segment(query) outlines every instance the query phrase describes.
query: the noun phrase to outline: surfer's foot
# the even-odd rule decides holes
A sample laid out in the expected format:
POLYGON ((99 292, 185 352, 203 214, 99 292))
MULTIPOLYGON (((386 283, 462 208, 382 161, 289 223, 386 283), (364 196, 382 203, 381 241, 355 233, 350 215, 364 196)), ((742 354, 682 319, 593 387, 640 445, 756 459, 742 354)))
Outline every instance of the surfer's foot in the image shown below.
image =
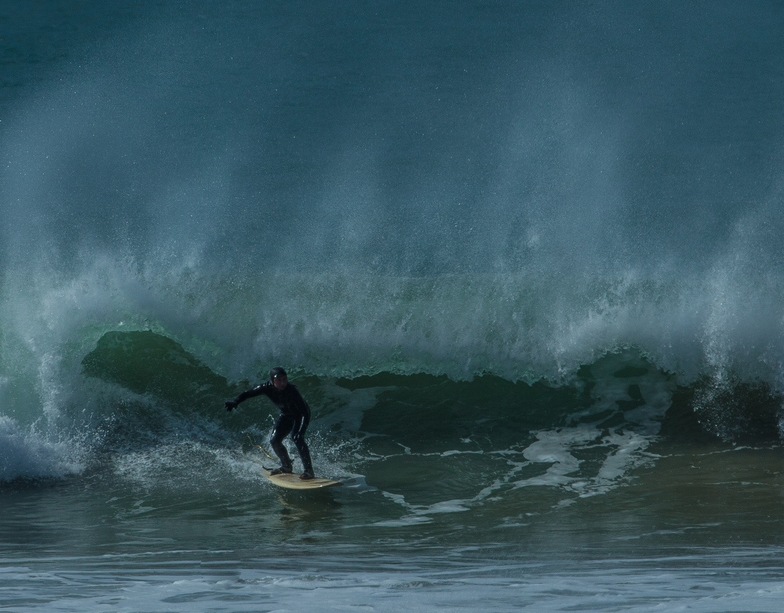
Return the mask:
POLYGON ((287 474, 293 473, 291 468, 284 467, 280 467, 270 471, 270 475, 274 475, 287 474))
POLYGON ((314 473, 310 471, 306 471, 301 474, 300 479, 303 480, 311 480, 315 478, 314 473))

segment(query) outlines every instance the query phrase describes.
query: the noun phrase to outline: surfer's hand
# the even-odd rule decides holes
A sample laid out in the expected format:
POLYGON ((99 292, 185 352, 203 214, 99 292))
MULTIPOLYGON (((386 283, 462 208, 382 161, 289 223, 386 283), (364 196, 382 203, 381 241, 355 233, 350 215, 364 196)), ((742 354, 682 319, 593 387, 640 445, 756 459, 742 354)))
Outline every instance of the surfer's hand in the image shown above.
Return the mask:
POLYGON ((230 412, 235 408, 237 407, 238 403, 233 400, 229 400, 231 401, 226 401, 225 404, 226 411, 230 412))

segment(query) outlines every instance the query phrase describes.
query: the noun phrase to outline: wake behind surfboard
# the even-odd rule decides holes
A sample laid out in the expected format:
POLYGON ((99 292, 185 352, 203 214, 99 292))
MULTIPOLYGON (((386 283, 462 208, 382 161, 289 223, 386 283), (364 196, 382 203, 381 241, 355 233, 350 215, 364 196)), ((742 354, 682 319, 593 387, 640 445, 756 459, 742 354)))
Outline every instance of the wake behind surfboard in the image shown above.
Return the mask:
POLYGON ((342 482, 323 478, 316 478, 308 480, 302 480, 298 474, 292 473, 287 473, 275 475, 271 475, 270 470, 263 468, 262 471, 267 480, 277 486, 288 489, 302 490, 319 489, 327 488, 341 485, 342 482))

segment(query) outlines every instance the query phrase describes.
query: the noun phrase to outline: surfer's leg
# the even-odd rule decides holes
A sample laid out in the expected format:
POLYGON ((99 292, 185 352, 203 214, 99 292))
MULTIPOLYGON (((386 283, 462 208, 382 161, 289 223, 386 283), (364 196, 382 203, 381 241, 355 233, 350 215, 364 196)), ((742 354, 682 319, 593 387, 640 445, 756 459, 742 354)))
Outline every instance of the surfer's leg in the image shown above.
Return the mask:
POLYGON ((294 425, 294 421, 291 417, 284 415, 280 415, 277 421, 270 440, 270 444, 273 450, 281 462, 281 472, 292 472, 292 462, 286 449, 282 442, 285 437, 290 433, 294 425))
POLYGON ((296 446, 303 465, 303 470, 302 479, 308 479, 313 478, 314 474, 311 457, 308 446, 305 440, 304 435, 310 421, 306 420, 298 419, 295 425, 294 431, 292 439, 296 446))

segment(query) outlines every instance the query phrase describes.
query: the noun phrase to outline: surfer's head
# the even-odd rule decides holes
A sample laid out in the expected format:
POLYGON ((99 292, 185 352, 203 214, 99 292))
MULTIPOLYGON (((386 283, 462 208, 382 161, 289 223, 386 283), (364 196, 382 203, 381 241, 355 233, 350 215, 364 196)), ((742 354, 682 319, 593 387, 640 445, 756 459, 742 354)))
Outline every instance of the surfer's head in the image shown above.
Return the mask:
POLYGON ((277 389, 281 390, 285 388, 288 382, 287 377, 286 371, 281 367, 274 367, 270 372, 270 380, 277 389))

